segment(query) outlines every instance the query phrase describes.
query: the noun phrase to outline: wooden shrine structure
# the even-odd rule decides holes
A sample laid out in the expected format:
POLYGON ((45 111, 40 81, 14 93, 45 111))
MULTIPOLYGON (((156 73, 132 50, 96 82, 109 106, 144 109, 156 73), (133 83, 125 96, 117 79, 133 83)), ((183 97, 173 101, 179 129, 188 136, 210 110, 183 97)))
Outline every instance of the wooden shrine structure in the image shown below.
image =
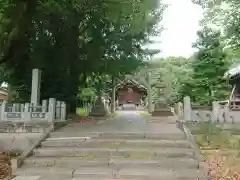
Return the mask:
POLYGON ((231 93, 228 100, 224 101, 222 101, 222 104, 224 104, 230 108, 232 110, 239 110, 240 112, 240 64, 235 64, 226 72, 224 76, 232 87, 231 93))
POLYGON ((124 80, 120 82, 120 83, 116 85, 116 91, 115 98, 116 96, 117 105, 120 106, 124 104, 133 104, 137 106, 142 105, 143 105, 146 103, 147 93, 147 88, 142 84, 136 81, 131 79, 132 80, 124 80))

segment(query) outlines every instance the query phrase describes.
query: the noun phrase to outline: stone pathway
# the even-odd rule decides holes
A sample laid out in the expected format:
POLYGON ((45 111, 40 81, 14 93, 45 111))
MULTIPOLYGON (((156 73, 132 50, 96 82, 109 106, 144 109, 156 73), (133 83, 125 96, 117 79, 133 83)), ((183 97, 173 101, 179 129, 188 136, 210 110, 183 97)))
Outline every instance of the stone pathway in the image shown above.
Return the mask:
POLYGON ((121 112, 119 116, 98 125, 82 125, 75 123, 69 125, 56 132, 51 133, 51 136, 42 143, 40 148, 36 149, 33 156, 24 161, 24 165, 15 173, 19 176, 15 180, 110 180, 116 179, 123 180, 189 180, 206 179, 203 169, 199 166, 199 162, 194 158, 194 153, 184 135, 176 126, 176 124, 165 122, 163 123, 149 123, 137 112, 128 111, 126 112, 121 112))

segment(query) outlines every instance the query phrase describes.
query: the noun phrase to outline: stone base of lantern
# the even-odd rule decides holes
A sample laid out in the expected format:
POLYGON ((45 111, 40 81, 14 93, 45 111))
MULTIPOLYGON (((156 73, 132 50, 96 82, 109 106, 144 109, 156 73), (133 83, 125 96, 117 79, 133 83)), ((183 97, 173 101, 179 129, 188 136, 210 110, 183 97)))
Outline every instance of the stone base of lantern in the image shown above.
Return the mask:
POLYGON ((102 98, 98 98, 90 113, 89 114, 90 117, 95 117, 99 118, 101 117, 105 117, 109 114, 108 113, 107 109, 106 109, 104 104, 101 99, 102 98))
POLYGON ((163 117, 174 116, 174 114, 171 109, 172 108, 163 108, 161 109, 154 109, 153 113, 152 111, 152 116, 155 117, 160 117, 158 116, 163 117))
POLYGON ((152 116, 155 117, 163 117, 174 116, 174 114, 169 106, 162 102, 158 102, 155 106, 153 113, 152 111, 152 116))

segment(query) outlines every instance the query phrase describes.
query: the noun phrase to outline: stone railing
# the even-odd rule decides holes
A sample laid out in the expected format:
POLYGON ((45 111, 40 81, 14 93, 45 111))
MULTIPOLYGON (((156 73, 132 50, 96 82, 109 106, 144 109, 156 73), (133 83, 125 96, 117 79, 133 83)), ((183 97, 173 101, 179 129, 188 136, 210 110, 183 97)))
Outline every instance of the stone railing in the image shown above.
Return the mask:
POLYGON ((20 104, 14 103, 16 104, 9 104, 5 101, 1 104, 0 109, 0 131, 3 132, 16 131, 16 128, 21 132, 25 130, 19 130, 23 128, 26 129, 26 127, 30 127, 31 130, 33 125, 33 124, 39 128, 43 125, 47 126, 50 124, 52 124, 57 121, 65 121, 66 119, 66 103, 61 101, 56 101, 56 99, 52 98, 48 99, 50 100, 43 100, 41 105, 35 106, 34 105, 30 103, 20 104))
POLYGON ((230 108, 222 106, 217 102, 216 101, 212 102, 212 106, 199 106, 191 104, 191 101, 189 97, 185 97, 183 103, 179 102, 175 104, 174 110, 179 119, 186 121, 184 122, 193 121, 197 121, 195 122, 202 121, 225 122, 230 123, 240 122, 240 118, 238 118, 240 114, 240 111, 231 110, 230 108))

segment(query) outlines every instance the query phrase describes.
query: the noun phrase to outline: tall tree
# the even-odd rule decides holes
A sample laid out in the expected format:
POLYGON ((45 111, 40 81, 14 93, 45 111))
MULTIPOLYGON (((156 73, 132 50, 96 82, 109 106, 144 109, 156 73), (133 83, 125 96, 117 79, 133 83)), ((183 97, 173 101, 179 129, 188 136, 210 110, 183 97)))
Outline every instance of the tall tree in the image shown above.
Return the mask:
POLYGON ((224 77, 224 73, 228 70, 229 66, 229 62, 227 58, 227 54, 224 51, 224 47, 221 42, 220 32, 211 28, 205 27, 200 31, 198 31, 198 39, 194 45, 194 47, 198 49, 197 53, 195 54, 195 58, 192 63, 193 71, 193 79, 192 84, 194 88, 193 96, 195 96, 194 99, 201 104, 209 103, 214 100, 225 99, 229 94, 226 81, 223 77, 224 77))
POLYGON ((31 79, 31 68, 39 68, 43 70, 42 94, 42 98, 54 97, 68 102, 74 111, 77 95, 80 87, 84 88, 87 83, 87 77, 94 75, 98 81, 96 76, 119 75, 130 73, 142 64, 145 54, 141 46, 149 41, 149 36, 156 33, 156 24, 160 21, 164 6, 160 4, 158 0, 149 1, 128 0, 78 0, 72 1, 62 0, 58 1, 54 0, 41 1, 35 0, 31 1, 27 0, 22 1, 12 0, 0 1, 0 15, 1 19, 0 28, 0 62, 4 64, 11 74, 7 80, 13 87, 17 88, 21 97, 26 100, 29 98, 31 79))

